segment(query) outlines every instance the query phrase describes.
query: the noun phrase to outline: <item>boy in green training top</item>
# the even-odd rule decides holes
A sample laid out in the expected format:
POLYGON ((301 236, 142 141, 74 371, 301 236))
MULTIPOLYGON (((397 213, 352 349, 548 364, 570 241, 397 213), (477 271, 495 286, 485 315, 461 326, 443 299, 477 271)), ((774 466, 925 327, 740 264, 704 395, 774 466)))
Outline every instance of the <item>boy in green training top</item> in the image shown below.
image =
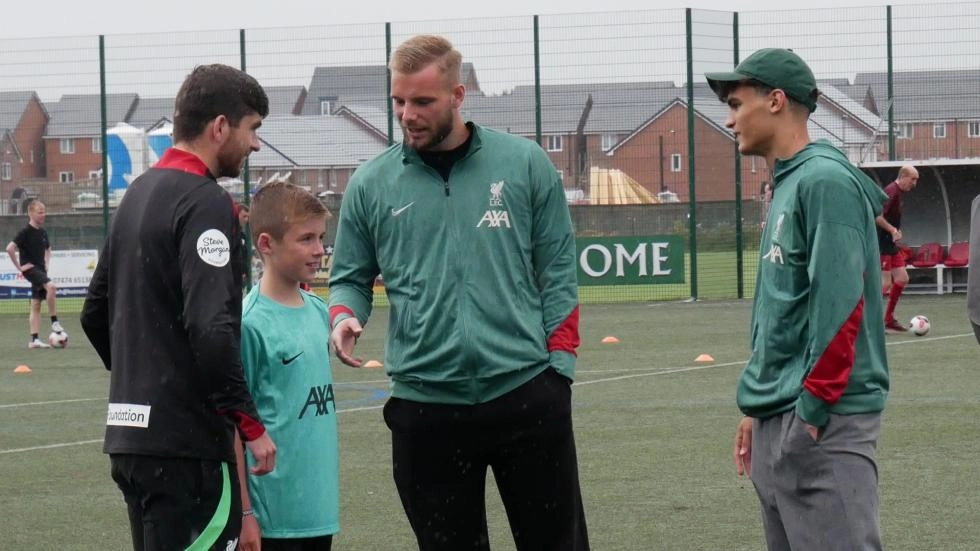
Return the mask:
POLYGON ((762 238, 751 328, 751 356, 738 384, 737 404, 745 416, 737 430, 734 453, 737 473, 748 473, 760 498, 765 536, 770 551, 881 550, 875 452, 889 381, 884 344, 884 323, 875 217, 882 212, 885 194, 828 141, 810 141, 807 124, 820 96, 813 74, 804 61, 789 49, 762 49, 747 58, 730 73, 707 73, 708 83, 730 110, 726 126, 734 133, 741 154, 764 157, 773 176, 772 200, 762 238))
POLYGON ((328 351, 328 311, 325 303, 317 296, 301 289, 299 284, 311 282, 320 266, 327 211, 315 196, 295 185, 280 182, 266 185, 254 196, 250 217, 253 241, 264 262, 263 276, 244 299, 242 324, 241 355, 246 381, 264 424, 281 449, 274 472, 264 477, 247 476, 242 447, 237 445, 243 516, 240 550, 267 550, 328 551, 339 528, 339 476, 336 413, 328 351))

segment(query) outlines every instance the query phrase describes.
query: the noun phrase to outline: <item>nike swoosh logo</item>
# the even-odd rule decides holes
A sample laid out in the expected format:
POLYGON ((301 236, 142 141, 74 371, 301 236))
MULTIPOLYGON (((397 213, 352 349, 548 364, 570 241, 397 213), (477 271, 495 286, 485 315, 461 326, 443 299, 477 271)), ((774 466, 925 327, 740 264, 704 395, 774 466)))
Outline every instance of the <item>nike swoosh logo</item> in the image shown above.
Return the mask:
POLYGON ((392 217, 396 217, 398 216, 407 209, 413 205, 414 205, 414 201, 398 209, 392 208, 391 213, 392 217))
POLYGON ((303 352, 301 352, 290 358, 284 358, 281 360, 283 365, 287 365, 296 360, 299 356, 303 354, 303 352))

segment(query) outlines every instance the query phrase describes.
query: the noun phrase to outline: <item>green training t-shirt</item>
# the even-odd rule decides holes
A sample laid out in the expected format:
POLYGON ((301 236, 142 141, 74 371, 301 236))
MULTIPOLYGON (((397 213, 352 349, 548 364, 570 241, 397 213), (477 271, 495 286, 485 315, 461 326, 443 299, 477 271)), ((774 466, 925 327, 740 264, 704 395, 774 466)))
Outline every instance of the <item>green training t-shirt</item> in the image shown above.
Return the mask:
MULTIPOLYGON (((328 313, 325 303, 313 294, 303 292, 304 306, 288 307, 261 295, 257 284, 244 299, 241 339, 241 355, 245 378, 263 423, 277 447, 276 465, 272 472, 263 476, 249 475, 248 486, 250 498, 264 537, 275 538, 313 537, 337 533, 339 529, 339 477, 337 423, 328 345, 328 313)), ((254 466, 254 459, 248 455, 248 467, 254 466)))

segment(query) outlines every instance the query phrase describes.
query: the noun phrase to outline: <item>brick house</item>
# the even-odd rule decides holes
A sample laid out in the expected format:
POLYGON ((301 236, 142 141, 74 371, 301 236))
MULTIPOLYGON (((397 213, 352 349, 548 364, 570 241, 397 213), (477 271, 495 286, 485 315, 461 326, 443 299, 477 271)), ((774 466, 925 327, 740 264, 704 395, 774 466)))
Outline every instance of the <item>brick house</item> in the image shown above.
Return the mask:
POLYGON ((253 189, 272 179, 286 179, 294 184, 306 187, 315 193, 343 194, 354 170, 364 162, 378 154, 388 146, 386 134, 365 127, 362 121, 342 114, 312 117, 288 115, 270 116, 265 119, 259 133, 262 148, 249 156, 250 179, 253 189))
POLYGON ((24 181, 42 178, 45 174, 45 152, 42 138, 49 119, 48 113, 35 92, 31 91, 0 92, 0 188, 3 197, 9 197, 9 190, 24 184, 24 181))
MULTIPOLYGON (((932 71, 898 71, 893 73, 895 153, 895 160, 926 160, 980 158, 980 70, 936 70, 932 71)), ((886 72, 870 72, 856 74, 851 96, 857 101, 860 94, 870 94, 874 103, 873 110, 887 121, 889 103, 886 72)), ((882 139, 887 146, 887 128, 882 139)))
MULTIPOLYGON (((65 95, 57 102, 49 105, 50 120, 44 136, 48 180, 68 184, 74 181, 97 178, 102 167, 101 132, 101 99, 99 94, 65 95)), ((138 97, 135 93, 107 94, 107 127, 111 128, 120 122, 127 122, 138 105, 138 97)))

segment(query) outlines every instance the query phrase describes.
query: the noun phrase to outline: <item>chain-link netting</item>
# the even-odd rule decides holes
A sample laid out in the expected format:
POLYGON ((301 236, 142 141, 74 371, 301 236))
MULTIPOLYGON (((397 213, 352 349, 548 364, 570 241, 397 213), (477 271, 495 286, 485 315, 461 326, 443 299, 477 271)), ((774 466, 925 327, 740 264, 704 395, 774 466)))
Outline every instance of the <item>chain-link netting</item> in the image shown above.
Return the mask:
MULTIPOLYGON (((980 3, 731 13, 686 9, 350 25, 0 41, 0 229, 12 238, 26 222, 25 204, 36 197, 46 203, 52 247, 60 251, 99 249, 112 212, 129 184, 170 146, 174 99, 184 77, 196 64, 221 63, 244 68, 262 83, 270 99, 270 114, 260 130, 261 146, 240 178, 222 182, 234 199, 245 204, 263 183, 280 179, 304 186, 320 197, 334 216, 328 223, 326 243, 330 252, 340 203, 353 170, 402 137, 389 102, 387 62, 391 50, 413 34, 444 34, 463 54, 463 118, 535 141, 547 152, 563 182, 579 240, 583 300, 610 302, 748 296, 753 290, 760 227, 766 214, 765 188, 772 179, 763 159, 738 156, 734 137, 726 126, 728 111, 707 86, 704 72, 726 70, 761 47, 791 47, 812 66, 823 95, 809 125, 811 139, 827 139, 884 185, 892 180, 903 162, 920 166, 920 185, 905 199, 909 245, 935 240, 946 246, 967 237, 969 199, 980 191, 975 161, 980 154, 980 46, 974 29, 980 28, 980 3), (672 256, 669 278, 655 263, 672 256)), ((0 270, 0 284, 16 285, 17 275, 11 265, 0 270)), ((0 311, 24 311, 23 302, 0 301, 0 311)), ((84 280, 86 264, 62 277, 84 280)))

